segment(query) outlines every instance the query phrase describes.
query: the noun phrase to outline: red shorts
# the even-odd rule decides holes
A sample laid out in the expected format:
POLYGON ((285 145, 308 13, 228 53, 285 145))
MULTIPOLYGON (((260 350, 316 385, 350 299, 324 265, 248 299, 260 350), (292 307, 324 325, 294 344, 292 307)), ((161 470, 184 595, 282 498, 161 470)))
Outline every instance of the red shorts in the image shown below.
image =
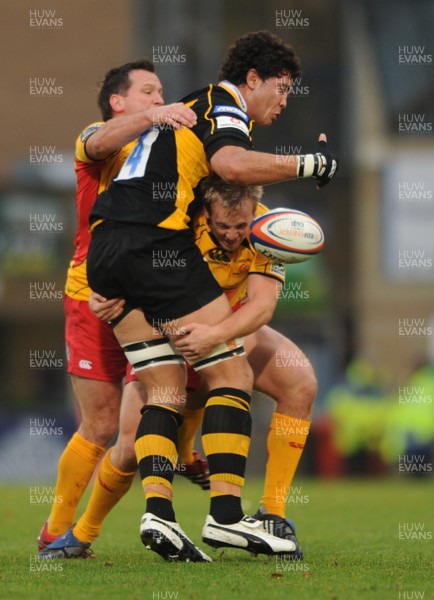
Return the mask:
MULTIPOLYGON (((197 374, 191 366, 187 365, 187 391, 193 392, 198 390, 200 385, 200 375, 197 374)), ((132 381, 138 381, 137 377, 134 372, 132 366, 128 363, 126 376, 125 383, 128 383, 132 381)))
POLYGON ((64 309, 65 313, 65 332, 67 363, 67 372, 74 375, 89 379, 112 382, 121 382, 125 375, 128 362, 110 326, 103 322, 92 313, 87 302, 75 300, 65 295, 64 309))

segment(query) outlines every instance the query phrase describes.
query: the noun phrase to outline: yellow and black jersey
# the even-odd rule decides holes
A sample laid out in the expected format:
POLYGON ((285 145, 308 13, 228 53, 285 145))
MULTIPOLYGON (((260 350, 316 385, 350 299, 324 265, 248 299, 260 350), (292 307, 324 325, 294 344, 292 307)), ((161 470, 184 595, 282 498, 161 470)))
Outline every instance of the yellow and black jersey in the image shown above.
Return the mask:
POLYGON ((252 149, 251 134, 252 122, 246 112, 246 105, 237 88, 228 82, 223 82, 218 85, 211 85, 181 100, 197 113, 197 124, 191 129, 186 127, 175 131, 167 125, 151 128, 140 137, 124 165, 108 190, 100 194, 91 212, 90 221, 92 228, 105 219, 117 222, 125 222, 152 225, 175 230, 187 229, 195 211, 201 208, 199 199, 195 197, 195 190, 201 180, 211 172, 209 161, 216 151, 227 145, 252 149))
MULTIPOLYGON (((248 274, 258 274, 274 278, 283 283, 285 279, 285 269, 283 264, 273 262, 258 253, 251 244, 249 238, 245 238, 237 250, 230 252, 222 248, 214 237, 207 223, 205 215, 201 213, 195 221, 195 241, 216 280, 227 296, 232 309, 236 310, 247 298, 248 274)), ((269 209, 260 203, 256 212, 257 217, 269 209)))

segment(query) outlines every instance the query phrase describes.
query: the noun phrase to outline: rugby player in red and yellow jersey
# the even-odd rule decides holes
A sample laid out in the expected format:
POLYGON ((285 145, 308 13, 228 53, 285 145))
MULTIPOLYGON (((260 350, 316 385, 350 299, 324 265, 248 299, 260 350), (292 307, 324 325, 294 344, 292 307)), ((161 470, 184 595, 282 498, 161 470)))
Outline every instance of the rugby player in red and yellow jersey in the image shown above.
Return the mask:
MULTIPOLYGON (((68 370, 82 421, 66 447, 59 461, 58 476, 54 497, 60 501, 53 504, 49 520, 44 526, 38 538, 39 549, 43 548, 72 525, 77 505, 99 460, 118 429, 122 390, 122 380, 126 372, 127 361, 109 325, 96 318, 89 309, 88 302, 90 291, 86 275, 86 260, 90 238, 88 228, 89 214, 98 194, 108 187, 121 168, 139 136, 155 124, 166 123, 175 129, 196 124, 196 115, 182 103, 164 106, 161 82, 155 73, 153 63, 145 58, 109 70, 99 90, 98 103, 103 120, 87 126, 78 137, 76 144, 75 167, 77 180, 76 203, 78 223, 74 242, 75 252, 68 271, 65 293, 66 338, 68 370)), ((109 464, 113 476, 128 489, 134 474, 119 472, 109 464)), ((137 384, 135 393, 140 393, 141 386, 137 384)))
MULTIPOLYGON (((290 558, 302 559, 302 552, 295 535, 295 526, 285 516, 286 502, 294 475, 309 431, 311 410, 317 389, 314 371, 308 359, 294 343, 265 324, 272 318, 285 273, 283 265, 274 263, 257 253, 248 240, 249 227, 255 215, 263 214, 268 209, 259 202, 263 189, 256 186, 241 187, 229 185, 213 174, 203 182, 205 209, 195 222, 195 235, 196 243, 219 285, 224 289, 234 312, 231 329, 225 332, 204 326, 185 327, 186 333, 195 331, 195 340, 190 339, 191 333, 180 343, 186 355, 197 345, 199 332, 205 344, 213 344, 216 338, 226 341, 239 330, 250 330, 245 342, 247 357, 254 374, 254 388, 275 400, 276 410, 272 416, 267 440, 268 454, 264 491, 259 510, 253 517, 262 521, 265 530, 295 542, 297 549, 290 558), (290 366, 282 366, 279 356, 293 357, 290 366)), ((100 486, 97 479, 86 510, 73 529, 73 534, 81 542, 79 547, 66 549, 71 553, 88 548, 100 533, 104 517, 127 490, 123 487, 118 495, 100 486)), ((135 435, 140 417, 142 397, 130 395, 122 407, 119 435, 113 450, 121 459, 118 465, 119 470, 130 471, 137 465, 134 447, 135 435)), ((109 321, 120 315, 123 309, 122 302, 116 299, 104 302, 93 293, 89 304, 99 317, 109 321)), ((200 377, 189 366, 188 401, 190 406, 203 406, 207 392, 200 377)), ((191 450, 196 428, 193 432, 184 423, 179 432, 179 453, 182 457, 191 450)), ((53 551, 52 557, 60 557, 62 553, 53 551)))

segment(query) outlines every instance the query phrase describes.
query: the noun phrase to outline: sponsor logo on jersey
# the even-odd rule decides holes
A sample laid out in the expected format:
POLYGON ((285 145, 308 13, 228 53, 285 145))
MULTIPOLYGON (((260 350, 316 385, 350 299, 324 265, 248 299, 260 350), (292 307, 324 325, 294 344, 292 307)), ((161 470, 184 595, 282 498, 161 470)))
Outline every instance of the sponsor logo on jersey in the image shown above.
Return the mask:
POLYGON ((247 114, 245 112, 238 108, 233 106, 221 105, 216 105, 213 110, 213 114, 224 113, 230 113, 238 115, 241 118, 246 122, 249 122, 249 118, 247 114))
POLYGON ((93 368, 92 362, 88 360, 82 359, 79 362, 79 368, 90 370, 93 368))
POLYGON ((208 254, 209 254, 209 259, 214 262, 226 263, 226 264, 230 263, 231 260, 229 256, 222 250, 215 248, 216 249, 211 249, 208 254))
POLYGON ((249 271, 251 265, 250 262, 244 262, 239 265, 238 264, 238 269, 239 273, 244 273, 249 271))
POLYGON ((82 132, 81 137, 81 141, 84 143, 94 132, 98 130, 101 126, 102 125, 98 124, 96 125, 92 125, 87 128, 82 132))
POLYGON ((247 126, 244 122, 239 119, 235 117, 223 116, 217 116, 216 119, 216 128, 219 129, 231 128, 232 129, 237 129, 243 132, 246 136, 250 138, 250 134, 249 130, 247 126))
POLYGON ((285 268, 283 264, 281 263, 273 263, 270 269, 270 273, 277 275, 280 277, 284 278, 285 276, 285 268))

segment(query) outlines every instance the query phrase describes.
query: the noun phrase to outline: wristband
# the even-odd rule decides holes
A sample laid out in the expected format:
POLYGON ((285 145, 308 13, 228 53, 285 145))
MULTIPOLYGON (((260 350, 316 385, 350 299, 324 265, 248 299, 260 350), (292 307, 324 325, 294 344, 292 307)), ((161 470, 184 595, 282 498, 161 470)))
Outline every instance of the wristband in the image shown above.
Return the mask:
POLYGON ((318 155, 310 154, 306 154, 297 156, 297 178, 309 178, 317 175, 319 168, 319 159, 318 155))

